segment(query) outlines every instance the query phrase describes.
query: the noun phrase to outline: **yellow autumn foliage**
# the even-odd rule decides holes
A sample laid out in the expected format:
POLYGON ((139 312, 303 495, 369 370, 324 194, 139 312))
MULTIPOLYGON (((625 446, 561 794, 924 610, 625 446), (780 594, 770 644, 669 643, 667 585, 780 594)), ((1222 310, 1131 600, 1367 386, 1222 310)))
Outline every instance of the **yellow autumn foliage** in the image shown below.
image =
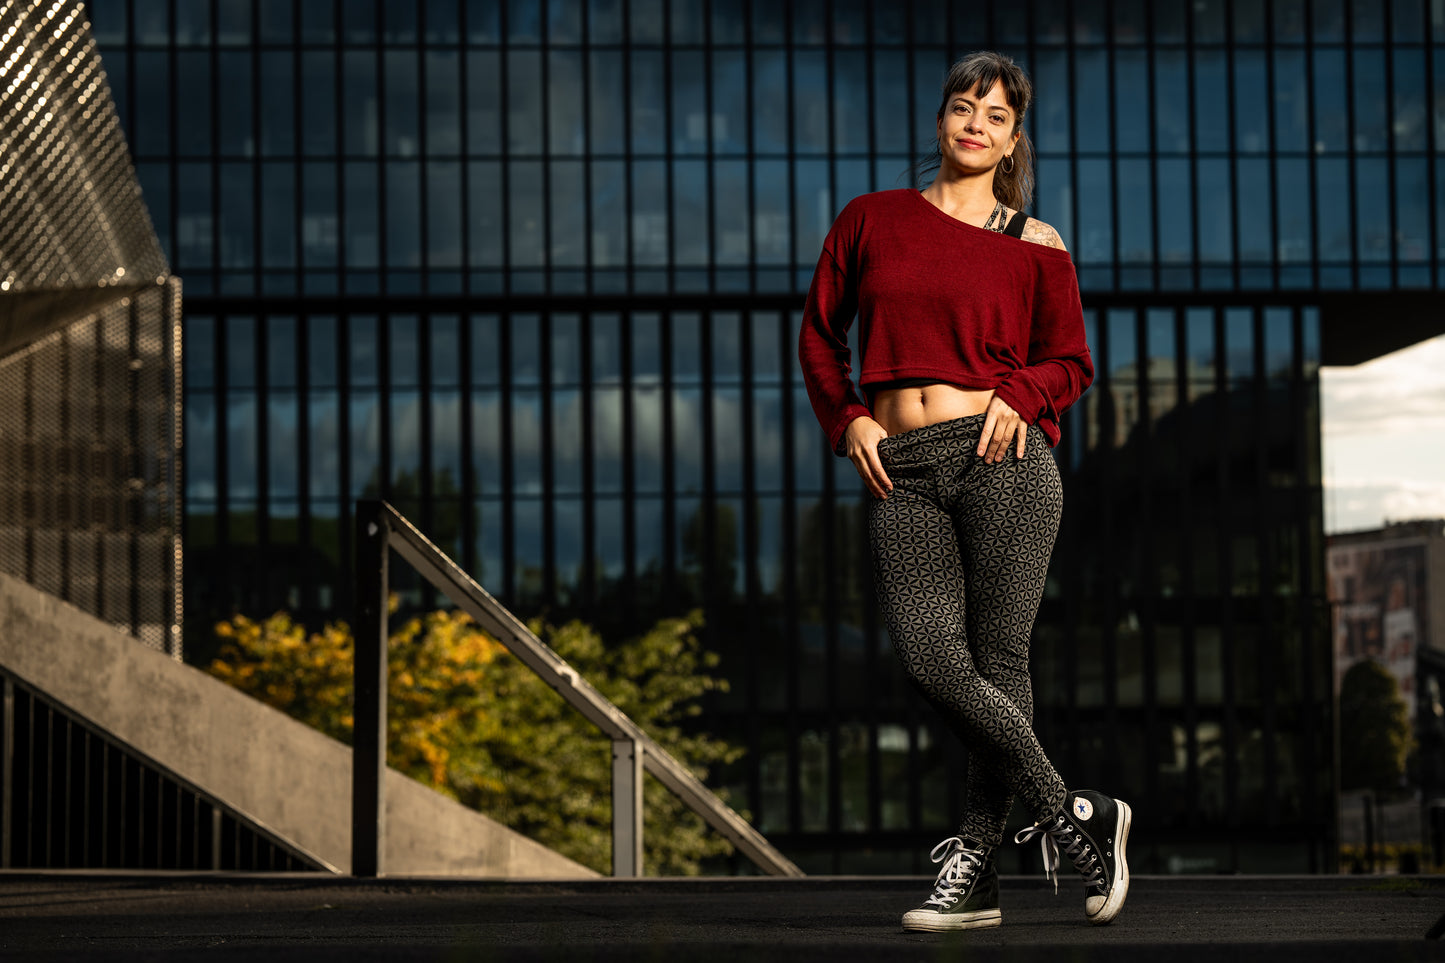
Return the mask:
MULTIPOLYGON (((388 764, 584 864, 605 872, 610 866, 611 744, 505 648, 460 611, 441 610, 396 621, 388 641, 388 764)), ((702 618, 695 612, 686 618, 664 619, 642 636, 609 648, 593 629, 577 621, 556 627, 534 622, 530 627, 599 690, 703 778, 709 765, 737 760, 742 751, 680 722, 699 713, 699 701, 707 692, 726 689, 726 681, 712 675, 718 656, 703 649, 696 635, 702 618)), ((284 612, 258 622, 239 615, 215 626, 222 647, 209 669, 213 675, 332 736, 351 742, 354 643, 348 625, 336 621, 311 634, 284 612)), ((654 780, 646 780, 645 849, 649 874, 697 874, 706 859, 731 852, 731 847, 654 780)))

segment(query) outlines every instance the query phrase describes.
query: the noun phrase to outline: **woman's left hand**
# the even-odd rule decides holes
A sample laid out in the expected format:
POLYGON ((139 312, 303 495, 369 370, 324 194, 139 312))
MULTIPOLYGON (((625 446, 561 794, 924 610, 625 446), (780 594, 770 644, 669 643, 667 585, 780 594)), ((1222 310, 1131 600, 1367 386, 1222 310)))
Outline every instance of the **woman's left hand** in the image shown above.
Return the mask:
POLYGON ((989 402, 977 452, 988 463, 997 463, 1002 461, 1011 444, 1016 443, 1017 457, 1021 459, 1024 455, 1027 425, 1017 412, 995 394, 989 402))

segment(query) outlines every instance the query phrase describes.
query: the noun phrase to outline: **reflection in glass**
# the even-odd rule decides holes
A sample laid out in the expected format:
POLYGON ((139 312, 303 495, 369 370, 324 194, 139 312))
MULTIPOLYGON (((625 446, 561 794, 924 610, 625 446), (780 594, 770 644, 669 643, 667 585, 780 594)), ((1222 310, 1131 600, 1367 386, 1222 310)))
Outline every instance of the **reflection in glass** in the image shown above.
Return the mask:
POLYGON ((551 463, 553 492, 567 494, 580 494, 583 490, 583 470, 584 462, 582 393, 572 388, 560 389, 554 388, 550 394, 552 442, 551 463))
POLYGON ((226 449, 226 479, 228 498, 234 500, 256 498, 258 493, 258 458, 257 403, 254 391, 227 391, 226 398, 226 424, 224 442, 226 449))
POLYGON ((624 485, 624 425, 623 390, 619 388, 594 388, 592 396, 591 410, 593 457, 592 467, 594 491, 601 493, 622 493, 624 485))
POLYGON ((393 390, 391 394, 387 428, 390 447, 390 476, 389 483, 396 495, 407 497, 420 496, 422 434, 421 429, 421 394, 414 390, 393 390))
POLYGON ((217 496, 216 475, 216 445, 220 440, 217 427, 214 396, 208 392, 188 390, 185 401, 185 429, 187 442, 185 454, 185 494, 188 504, 193 499, 212 499, 217 496))
POLYGON ((511 448, 508 456, 513 493, 537 495, 543 494, 543 409, 541 392, 535 389, 514 389, 510 397, 511 417, 511 448))
POLYGON ((672 150, 678 154, 704 154, 708 151, 710 119, 707 109, 707 81, 704 58, 696 56, 692 51, 676 51, 670 59, 670 94, 672 114, 672 150))
POLYGON ((663 489, 663 413, 661 388, 654 386, 643 387, 635 386, 632 390, 631 416, 633 472, 633 483, 638 493, 661 493, 663 489))
POLYGON ((272 391, 268 397, 266 408, 267 426, 267 448, 268 498, 273 499, 295 499, 299 494, 299 422, 298 401, 294 391, 272 391))
POLYGON ((176 153, 183 156, 203 156, 212 153, 211 135, 211 58, 208 53, 183 51, 175 55, 178 82, 176 90, 176 153))
POLYGON ((302 255, 304 265, 309 268, 337 266, 338 223, 336 201, 335 166, 325 162, 308 162, 303 165, 302 255))
POLYGON ((471 411, 472 433, 470 444, 474 483, 478 492, 484 495, 501 495, 506 483, 507 462, 503 447, 503 420, 501 394, 497 389, 479 389, 472 392, 471 411))

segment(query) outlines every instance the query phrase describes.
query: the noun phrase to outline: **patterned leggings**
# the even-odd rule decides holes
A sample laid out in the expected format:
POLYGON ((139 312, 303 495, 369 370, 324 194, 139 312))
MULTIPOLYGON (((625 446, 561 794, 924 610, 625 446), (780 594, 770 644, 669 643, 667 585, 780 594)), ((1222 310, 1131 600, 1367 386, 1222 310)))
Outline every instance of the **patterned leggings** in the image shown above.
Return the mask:
POLYGON ((890 436, 879 443, 879 456, 894 486, 890 496, 871 505, 869 533, 880 605, 897 654, 910 679, 969 749, 965 812, 959 833, 998 847, 1016 794, 1039 822, 1063 809, 1067 789, 1033 734, 1029 643, 1062 510, 1060 476, 1042 431, 1028 427, 1025 457, 1019 461, 1011 449, 1000 464, 987 464, 975 454, 985 416, 979 414, 890 436))

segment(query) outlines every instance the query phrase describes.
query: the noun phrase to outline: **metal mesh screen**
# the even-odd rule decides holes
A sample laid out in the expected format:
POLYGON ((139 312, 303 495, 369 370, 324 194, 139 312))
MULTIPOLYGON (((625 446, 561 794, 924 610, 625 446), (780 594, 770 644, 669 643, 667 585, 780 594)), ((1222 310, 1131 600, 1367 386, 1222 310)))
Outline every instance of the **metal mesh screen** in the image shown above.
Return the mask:
POLYGON ((0 483, 0 568, 180 658, 179 536, 177 478, 179 407, 179 280, 172 280, 118 301, 0 360, 0 483))

